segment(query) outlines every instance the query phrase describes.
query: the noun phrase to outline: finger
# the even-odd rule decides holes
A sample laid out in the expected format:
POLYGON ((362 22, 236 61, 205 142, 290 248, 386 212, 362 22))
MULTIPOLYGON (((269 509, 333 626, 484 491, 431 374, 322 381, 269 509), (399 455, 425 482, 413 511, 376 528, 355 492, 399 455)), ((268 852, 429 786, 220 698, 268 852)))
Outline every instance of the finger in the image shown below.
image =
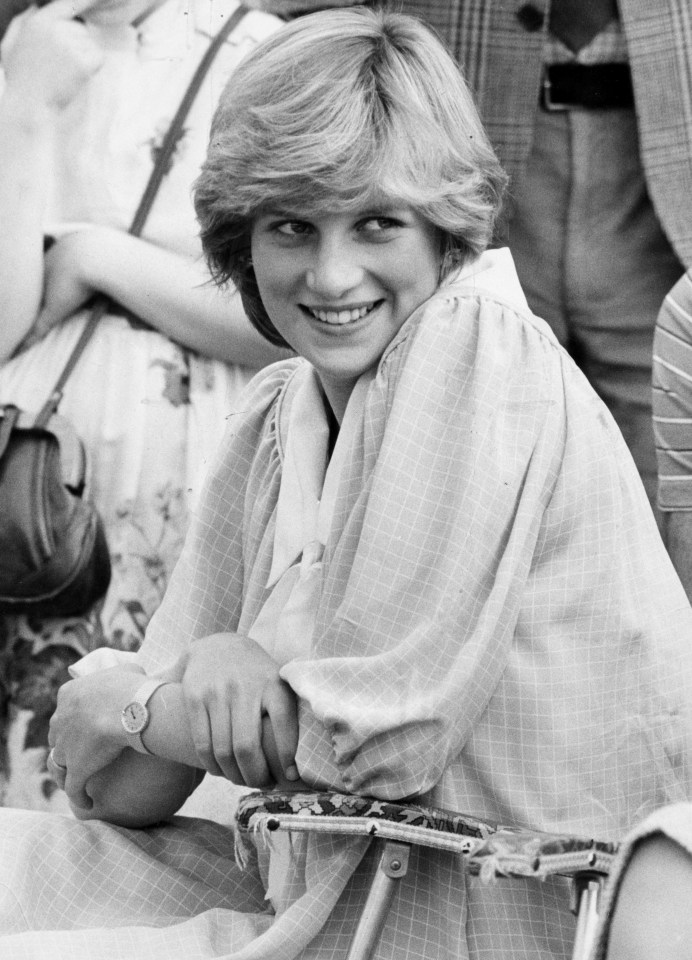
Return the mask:
POLYGON ((210 719, 213 755, 224 776, 233 783, 240 785, 247 785, 236 759, 233 737, 233 727, 231 715, 225 700, 217 701, 210 711, 210 719))
POLYGON ((260 705, 238 696, 231 706, 233 753, 246 786, 258 788, 271 785, 274 781, 262 749, 261 735, 262 731, 262 714, 260 705))
POLYGON ((265 714, 262 719, 262 735, 261 746, 274 782, 278 786, 286 785, 286 777, 278 755, 272 723, 268 714, 265 714))
POLYGON ((33 335, 40 339, 47 334, 53 325, 50 316, 44 307, 39 313, 34 323, 32 330, 33 335))
POLYGON ((51 749, 46 759, 46 765, 48 773, 59 788, 64 790, 67 771, 67 769, 64 763, 58 761, 55 756, 53 748, 51 749))
POLYGON ((85 790, 87 780, 93 771, 90 771, 87 776, 76 774, 69 768, 67 768, 63 787, 70 801, 76 806, 87 811, 93 807, 93 802, 85 790))
POLYGON ((41 16, 47 19, 60 20, 72 20, 83 15, 91 9, 99 4, 102 0, 53 0, 41 9, 41 16))
POLYGON ((199 761, 203 768, 209 773, 215 776, 224 776, 223 771, 216 761, 212 747, 212 729, 210 719, 205 702, 188 692, 184 683, 183 691, 193 745, 199 761))
POLYGON ((294 762, 298 745, 299 734, 297 700, 293 691, 286 683, 282 682, 272 687, 265 704, 265 708, 269 716, 274 737, 276 751, 282 772, 288 780, 296 780, 300 777, 294 762))

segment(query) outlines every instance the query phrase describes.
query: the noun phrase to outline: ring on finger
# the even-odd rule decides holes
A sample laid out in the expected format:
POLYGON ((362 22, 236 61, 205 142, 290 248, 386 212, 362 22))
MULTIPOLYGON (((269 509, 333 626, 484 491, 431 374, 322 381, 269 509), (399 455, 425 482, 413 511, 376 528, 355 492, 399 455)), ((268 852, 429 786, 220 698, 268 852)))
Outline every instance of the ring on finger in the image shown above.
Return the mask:
POLYGON ((54 765, 58 770, 66 772, 67 768, 65 765, 58 762, 55 757, 55 752, 54 748, 50 750, 48 757, 48 761, 54 765))

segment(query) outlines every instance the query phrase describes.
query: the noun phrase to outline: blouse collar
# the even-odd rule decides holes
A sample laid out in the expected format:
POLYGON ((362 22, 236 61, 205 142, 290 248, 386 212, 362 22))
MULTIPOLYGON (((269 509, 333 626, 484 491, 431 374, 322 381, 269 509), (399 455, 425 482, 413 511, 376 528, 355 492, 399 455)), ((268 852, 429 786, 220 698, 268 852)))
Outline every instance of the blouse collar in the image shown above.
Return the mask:
POLYGON ((350 439, 361 422, 368 388, 374 376, 374 371, 367 372, 358 380, 350 396, 332 455, 328 460, 329 425, 322 392, 316 372, 309 364, 304 364, 297 374, 300 378, 289 409, 280 488, 277 507, 272 563, 267 587, 271 588, 290 567, 298 561, 308 545, 314 543, 326 545, 334 512, 339 478, 346 462, 350 439))

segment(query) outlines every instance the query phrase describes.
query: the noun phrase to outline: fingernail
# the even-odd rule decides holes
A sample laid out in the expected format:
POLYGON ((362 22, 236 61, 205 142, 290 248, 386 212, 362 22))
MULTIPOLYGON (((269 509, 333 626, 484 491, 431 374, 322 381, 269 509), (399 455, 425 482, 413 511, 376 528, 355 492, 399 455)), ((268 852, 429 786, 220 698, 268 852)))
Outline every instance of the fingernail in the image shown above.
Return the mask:
POLYGON ((286 770, 285 774, 287 779, 291 781, 299 780, 299 773, 295 765, 290 765, 286 770))

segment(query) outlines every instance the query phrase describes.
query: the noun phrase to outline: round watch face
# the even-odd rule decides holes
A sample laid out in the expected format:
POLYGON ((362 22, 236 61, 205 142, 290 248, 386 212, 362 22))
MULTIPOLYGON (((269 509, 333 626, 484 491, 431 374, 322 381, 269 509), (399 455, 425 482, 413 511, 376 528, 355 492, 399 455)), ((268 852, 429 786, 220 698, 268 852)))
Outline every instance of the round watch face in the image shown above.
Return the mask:
POLYGON ((149 718, 147 707, 137 701, 133 701, 123 708, 121 717, 123 726, 128 733, 133 734, 141 733, 145 728, 149 718))

